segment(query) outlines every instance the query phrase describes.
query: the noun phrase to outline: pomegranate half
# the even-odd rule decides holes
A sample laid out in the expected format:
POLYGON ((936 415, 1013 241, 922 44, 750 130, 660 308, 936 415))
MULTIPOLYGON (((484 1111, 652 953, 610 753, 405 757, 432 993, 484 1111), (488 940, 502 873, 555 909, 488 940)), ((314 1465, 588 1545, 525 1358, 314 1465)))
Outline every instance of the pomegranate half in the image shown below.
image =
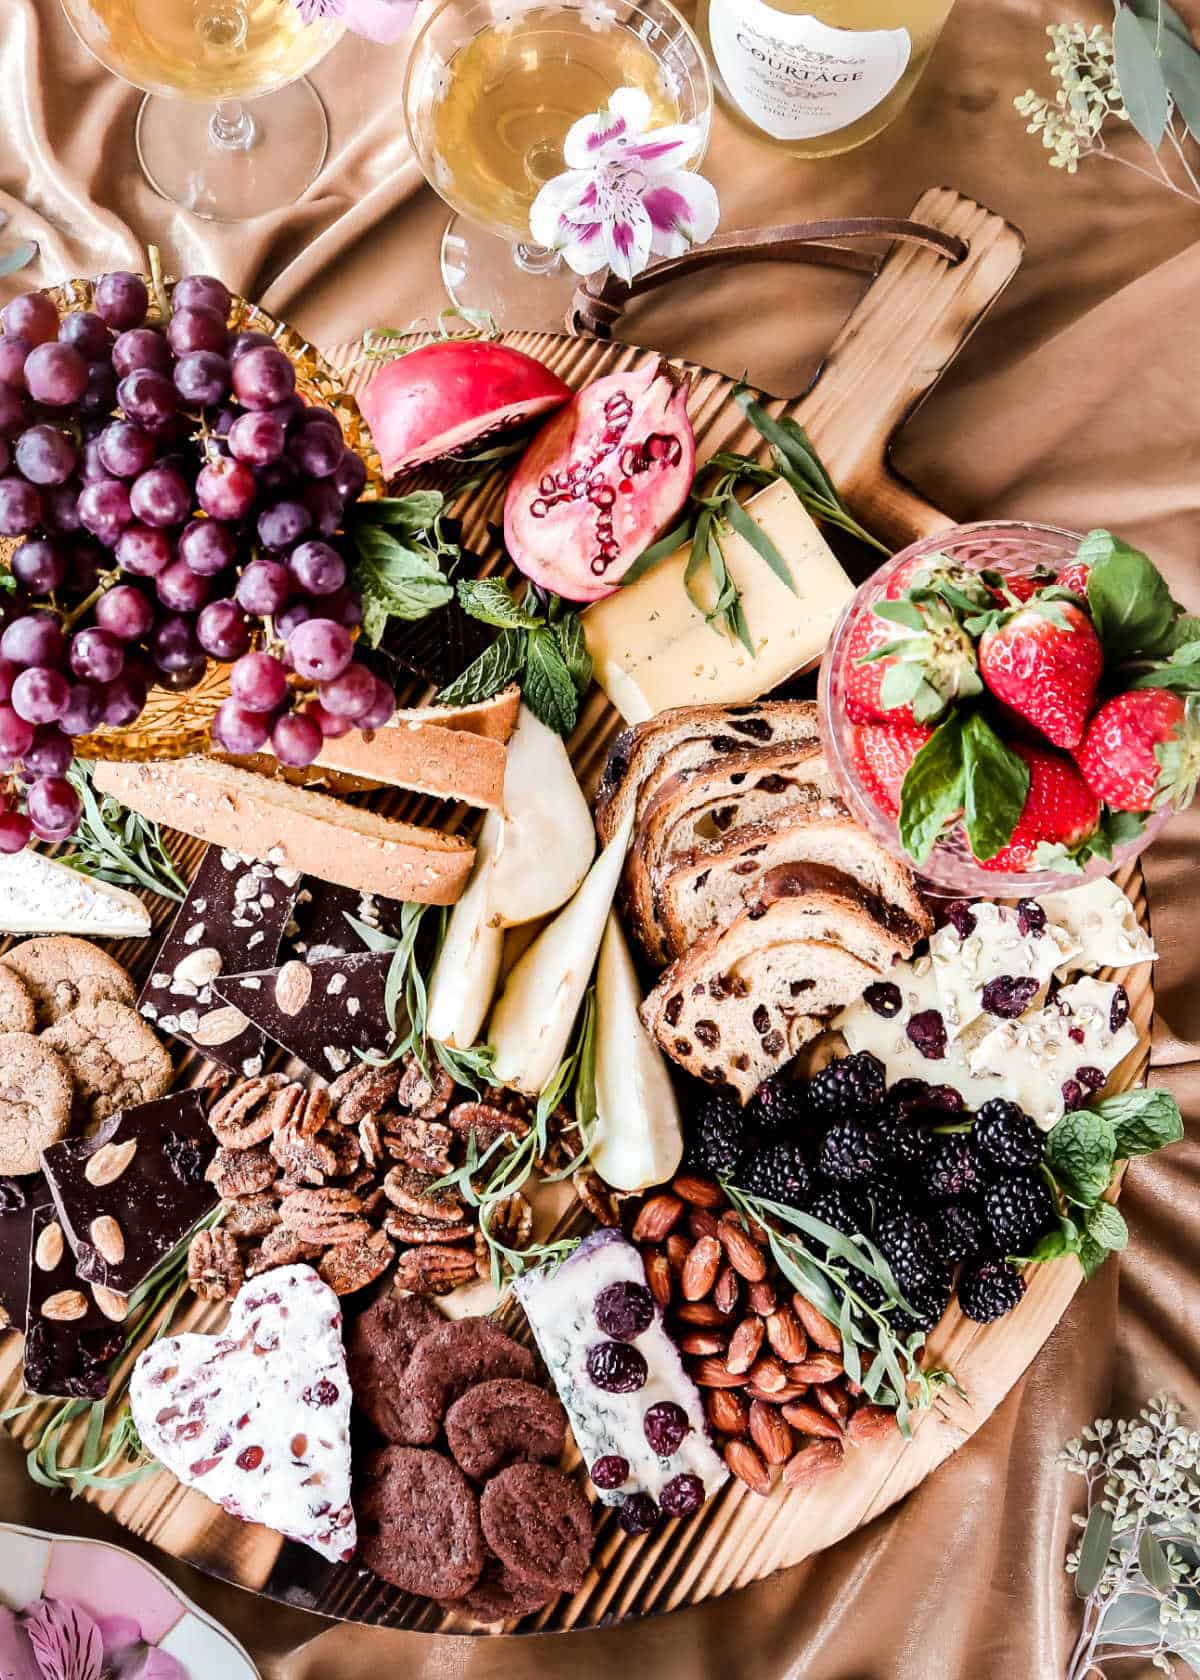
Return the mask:
POLYGON ((612 593, 629 567, 685 505, 695 474, 695 441, 686 410, 687 379, 662 363, 599 378, 585 387, 537 432, 511 477, 505 503, 505 542, 512 560, 529 579, 571 601, 592 601, 612 593))
POLYGON ((474 443, 518 427, 561 406, 571 398, 571 388, 535 358, 498 343, 479 340, 446 340, 424 346, 386 365, 362 391, 358 401, 389 476, 401 474, 429 462, 462 452, 474 443))

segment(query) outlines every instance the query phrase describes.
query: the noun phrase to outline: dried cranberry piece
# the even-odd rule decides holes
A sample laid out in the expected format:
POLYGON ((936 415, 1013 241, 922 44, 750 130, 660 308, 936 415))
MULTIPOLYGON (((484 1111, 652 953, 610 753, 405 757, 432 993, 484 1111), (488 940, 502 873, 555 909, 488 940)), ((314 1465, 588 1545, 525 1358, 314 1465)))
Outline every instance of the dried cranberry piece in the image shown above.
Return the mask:
POLYGON ((1110 1010, 1109 1023, 1110 1031, 1115 1034, 1129 1020, 1130 1006, 1128 994, 1123 986, 1118 985, 1114 993, 1110 1010))
POLYGON ((886 1019, 891 1019, 898 1015, 903 1005, 902 995, 898 986, 891 982, 878 982, 867 986, 863 993, 863 1001, 878 1015, 886 1019))
POLYGON ((1016 1019, 1026 1010, 1039 989, 1039 983, 1036 978, 1001 975, 988 982, 983 988, 981 995, 982 1008, 988 1013, 1004 1019, 1016 1019))
POLYGON ((203 1153, 195 1141, 176 1133, 167 1133, 163 1140, 162 1147, 164 1155, 172 1172, 182 1184, 195 1184, 201 1182, 204 1176, 205 1164, 203 1153))
POLYGON ((0 1179, 0 1216, 18 1212, 26 1206, 26 1193, 14 1178, 4 1177, 0 1179))
POLYGON ((965 941, 974 931, 978 923, 968 900, 953 900, 945 906, 945 914, 947 921, 953 925, 960 938, 965 941))
POLYGON ((1023 936, 1040 933, 1045 929, 1047 920, 1044 908, 1034 899, 1026 898, 1020 900, 1017 905, 1018 929, 1023 936))
POLYGON ((219 1465, 221 1461, 220 1456, 218 1455, 194 1461, 189 1467, 189 1474, 194 1477, 201 1477, 219 1465))
POLYGON ((610 1338, 624 1342, 631 1341, 650 1327, 654 1318, 654 1301, 649 1289, 639 1284, 619 1281, 607 1286, 597 1294, 594 1305, 595 1319, 601 1330, 610 1338))
POLYGON ((323 1379, 302 1392, 301 1399, 305 1404, 316 1407, 325 1407, 335 1404, 339 1396, 339 1391, 336 1385, 327 1379, 323 1379))
POLYGON ((888 1089, 888 1098, 891 1104, 902 1113, 928 1106, 930 1099, 930 1087, 927 1082, 918 1078, 903 1078, 888 1089))
POLYGON ((1062 1084, 1061 1090, 1065 1111, 1077 1110, 1083 1106, 1084 1094, 1080 1085, 1075 1079, 1069 1079, 1062 1084))
POLYGON ((660 1499, 662 1510, 672 1517, 684 1517, 695 1513, 703 1505, 705 1496, 703 1483, 699 1477, 690 1473, 683 1473, 671 1479, 661 1490, 660 1499))
POLYGON ((676 1451, 691 1428, 686 1412, 682 1407, 673 1401, 661 1401, 648 1408, 643 1419, 644 1433, 651 1448, 660 1457, 668 1457, 676 1451))
POLYGON ((589 1473, 593 1484, 600 1490, 610 1490, 621 1486, 628 1477, 630 1472, 629 1462, 623 1457, 615 1454, 602 1456, 593 1464, 589 1473))
POLYGON ((1075 1071, 1075 1078, 1081 1086, 1092 1092, 1100 1090, 1106 1082, 1106 1075, 1100 1070, 1093 1066, 1080 1066, 1075 1071))
POLYGON ((924 1058, 932 1060, 944 1059, 946 1053, 947 1039, 945 1024, 940 1011, 932 1008, 914 1014, 906 1026, 906 1036, 924 1058))
POLYGON ((658 1507, 649 1495, 642 1493, 635 1493, 628 1496, 621 1505, 618 1515, 618 1521, 624 1532, 630 1535, 636 1535, 648 1532, 656 1526, 661 1514, 658 1507))
POLYGON ((1081 1045, 1085 1043, 1085 1034, 1082 1028, 1075 1026, 1068 1028, 1067 1035, 1070 1040, 1075 1043, 1081 1045))
POLYGON ((254 1471, 261 1465, 264 1455, 263 1449, 258 1445, 245 1448, 238 1456, 236 1460, 237 1467, 245 1471, 254 1471))
POLYGON ((594 1385, 607 1393, 632 1393, 644 1386, 648 1378, 647 1362, 640 1351, 628 1343, 607 1341, 595 1344, 589 1348, 586 1358, 587 1372, 594 1385))

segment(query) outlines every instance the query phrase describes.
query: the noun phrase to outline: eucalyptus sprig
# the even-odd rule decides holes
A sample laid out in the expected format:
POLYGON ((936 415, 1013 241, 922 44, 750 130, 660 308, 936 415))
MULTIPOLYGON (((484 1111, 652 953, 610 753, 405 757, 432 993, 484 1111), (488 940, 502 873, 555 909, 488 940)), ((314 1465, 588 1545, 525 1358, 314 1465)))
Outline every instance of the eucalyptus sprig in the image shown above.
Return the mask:
POLYGON ((1183 1423, 1179 1404, 1160 1393, 1132 1420, 1099 1419, 1062 1449, 1058 1462, 1087 1483, 1086 1512, 1071 1519, 1083 1534, 1065 1561, 1078 1597, 1084 1601, 1082 1626, 1066 1670, 1066 1680, 1105 1680, 1111 1663, 1139 1657, 1167 1675, 1174 1672, 1172 1658, 1179 1657, 1194 1673, 1200 1673, 1200 1434, 1183 1423))
POLYGON ((111 884, 127 887, 140 887, 175 902, 183 902, 187 888, 167 851, 159 824, 125 807, 112 795, 97 796, 92 785, 92 768, 89 762, 76 760, 68 771, 68 779, 79 795, 82 803, 82 815, 70 849, 60 860, 67 866, 111 884))
POLYGON ((881 1250, 866 1235, 849 1236, 802 1210, 752 1195, 723 1179, 722 1188, 744 1220, 753 1220, 765 1230, 773 1258, 790 1283, 840 1330, 844 1371, 874 1403, 894 1410, 901 1433, 910 1436, 914 1411, 926 1409, 940 1387, 959 1387, 950 1373, 937 1367, 923 1368, 919 1357, 927 1336, 922 1329, 906 1332, 891 1321, 894 1313, 914 1314, 881 1250))

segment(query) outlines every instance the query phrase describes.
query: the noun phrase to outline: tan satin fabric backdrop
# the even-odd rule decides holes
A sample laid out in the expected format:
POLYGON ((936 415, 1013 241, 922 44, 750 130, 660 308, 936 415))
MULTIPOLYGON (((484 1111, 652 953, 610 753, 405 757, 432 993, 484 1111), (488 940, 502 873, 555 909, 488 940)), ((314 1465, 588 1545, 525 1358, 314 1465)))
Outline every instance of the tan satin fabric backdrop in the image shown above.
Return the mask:
MULTIPOLYGON (((1043 1355, 982 1432, 903 1506, 828 1554, 726 1601, 628 1628, 551 1639, 459 1641, 333 1628, 174 1567, 181 1584, 246 1642, 272 1680, 360 1680, 387 1672, 429 1680, 590 1680, 616 1670, 667 1680, 1054 1680, 1073 1641, 1075 1609, 1061 1565, 1080 1491, 1055 1470, 1056 1447, 1099 1412, 1134 1409, 1155 1387, 1168 1386, 1200 1415, 1197 1201, 1200 1180, 1199 819, 1176 823, 1148 860, 1160 963, 1156 1077, 1176 1091, 1191 1119, 1188 1142, 1129 1173, 1122 1204, 1134 1233, 1130 1251, 1080 1295, 1043 1355)), ((978 198, 1024 228, 1029 246, 1021 274, 897 448, 898 464, 939 504, 961 516, 1029 515, 1080 528, 1106 523, 1154 550, 1192 611, 1200 611, 1200 213, 1111 163, 1093 162, 1074 181, 1050 170, 1009 103, 1030 82, 1044 83, 1044 24, 1053 17, 1106 17, 1104 0, 961 0, 907 114, 883 139, 843 159, 803 164, 751 143, 719 118, 707 166, 721 193, 725 228, 839 214, 906 214, 926 185, 946 183, 978 198)), ((404 324, 441 306, 435 254, 445 210, 423 185, 402 134, 399 105, 404 50, 376 51, 348 37, 315 75, 332 113, 330 165, 302 204, 253 225, 221 228, 198 222, 153 195, 134 163, 131 127, 137 96, 87 58, 52 0, 0 0, 0 204, 43 251, 32 282, 138 264, 145 241, 159 242, 173 271, 212 270, 326 345, 354 338, 367 324, 404 324)), ((858 290, 855 279, 822 271, 767 268, 685 283, 630 315, 626 335, 751 378, 780 394, 801 390, 858 290)), ((0 1516, 45 1526, 109 1534, 99 1515, 38 1493, 8 1446, 0 1444, 0 1516)))

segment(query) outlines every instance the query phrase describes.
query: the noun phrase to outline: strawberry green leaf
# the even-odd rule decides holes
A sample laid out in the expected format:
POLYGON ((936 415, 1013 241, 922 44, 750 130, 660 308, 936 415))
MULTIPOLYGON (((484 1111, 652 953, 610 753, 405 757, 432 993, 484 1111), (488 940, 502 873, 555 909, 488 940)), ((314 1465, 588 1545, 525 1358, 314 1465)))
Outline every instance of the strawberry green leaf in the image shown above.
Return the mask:
MULTIPOLYGON (((885 672, 882 678, 879 692, 881 705, 888 710, 906 705, 913 701, 923 688, 928 688, 920 664, 898 661, 885 672)), ((940 711, 942 702, 930 689, 936 708, 940 711)))
POLYGON ((918 607, 912 600, 881 600, 872 604, 872 611, 875 616, 890 622, 894 622, 916 631, 922 631, 925 627, 925 621, 918 607))
POLYGON ((1023 810, 1029 787, 1029 769, 1025 762, 1003 742, 982 716, 976 712, 968 717, 962 729, 962 753, 964 788, 965 824, 972 851, 976 858, 985 860, 995 856, 1011 839, 1023 810))
POLYGON ((1182 693, 1200 692, 1200 658, 1193 662, 1173 662, 1157 666, 1140 674, 1128 685, 1132 689, 1166 689, 1182 693))
POLYGON ((1078 559, 1089 566, 1088 602, 1095 628, 1109 660, 1121 661, 1139 654, 1157 654, 1169 640, 1177 611, 1165 580, 1147 556, 1102 529, 1090 532, 1079 545, 1078 559))
POLYGON ((1194 644, 1198 651, 1193 657, 1200 658, 1200 617, 1184 613, 1176 618, 1164 640, 1162 651, 1178 657, 1189 645, 1194 644))
MULTIPOLYGON (((1102 832, 1111 847, 1123 845, 1139 838, 1145 829, 1147 819, 1144 814, 1136 812, 1107 811, 1102 821, 1102 832)), ((1096 837, 1092 836, 1092 849, 1096 850, 1096 837)))
POLYGON ((898 826, 902 846, 918 864, 926 860, 944 828, 960 811, 964 798, 963 731, 960 719, 953 714, 937 728, 909 765, 902 784, 898 826))

